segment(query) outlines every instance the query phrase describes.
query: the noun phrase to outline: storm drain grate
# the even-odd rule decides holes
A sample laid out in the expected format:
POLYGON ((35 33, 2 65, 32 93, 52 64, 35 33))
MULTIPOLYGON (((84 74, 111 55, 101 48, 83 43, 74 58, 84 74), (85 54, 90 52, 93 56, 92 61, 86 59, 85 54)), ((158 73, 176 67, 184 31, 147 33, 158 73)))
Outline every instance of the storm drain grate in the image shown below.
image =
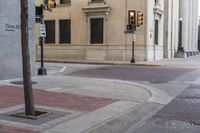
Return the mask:
POLYGON ((189 128, 193 125, 195 125, 191 122, 179 120, 170 119, 160 118, 156 118, 158 119, 154 119, 152 123, 155 125, 159 126, 160 127, 170 128, 179 129, 184 129, 189 128))
MULTIPOLYGON (((9 83, 13 84, 18 85, 23 85, 23 81, 13 81, 9 83)), ((37 84, 38 83, 34 81, 30 82, 33 84, 37 84)))
POLYGON ((168 83, 168 81, 163 81, 159 80, 161 81, 150 81, 150 83, 155 84, 161 84, 168 83))

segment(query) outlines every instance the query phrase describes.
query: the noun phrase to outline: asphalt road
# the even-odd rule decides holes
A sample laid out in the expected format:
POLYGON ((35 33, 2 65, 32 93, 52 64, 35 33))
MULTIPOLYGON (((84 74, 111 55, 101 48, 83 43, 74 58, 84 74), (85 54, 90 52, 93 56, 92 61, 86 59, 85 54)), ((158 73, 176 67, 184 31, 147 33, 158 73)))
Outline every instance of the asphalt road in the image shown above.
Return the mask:
POLYGON ((135 66, 120 66, 107 66, 109 67, 104 67, 89 69, 79 71, 68 74, 66 75, 75 76, 85 77, 94 78, 112 79, 127 80, 143 81, 156 82, 168 82, 173 80, 181 76, 185 75, 189 73, 197 70, 198 69, 183 68, 179 68, 163 67, 159 67, 157 66, 153 67, 135 66))
POLYGON ((93 78, 98 79, 102 79, 119 80, 142 84, 147 86, 156 88, 165 92, 175 99, 173 100, 166 105, 158 104, 152 102, 148 102, 143 105, 136 110, 133 110, 124 114, 118 118, 112 120, 91 131, 90 133, 152 133, 199 133, 200 129, 200 73, 200 65, 199 60, 199 56, 183 59, 174 59, 169 61, 171 62, 165 61, 160 62, 157 64, 165 64, 162 66, 121 66, 113 65, 115 66, 97 65, 88 65, 66 64, 59 65, 55 68, 53 63, 52 68, 49 72, 53 74, 59 73, 65 76, 93 78))
MULTIPOLYGON (((106 66, 101 67, 86 69, 70 73, 63 75, 72 76, 85 77, 90 78, 111 79, 126 80, 136 82, 150 86, 152 86, 165 91, 175 98, 165 106, 159 111, 152 115, 152 117, 143 121, 138 126, 132 125, 133 126, 128 125, 126 129, 122 130, 118 127, 116 131, 116 127, 111 124, 109 130, 105 130, 109 126, 103 126, 91 132, 91 133, 106 132, 111 132, 142 133, 199 133, 200 129, 200 77, 200 73, 199 69, 195 68, 182 68, 174 67, 152 66, 151 67, 145 66, 106 66)), ((123 122, 128 124, 128 117, 123 122)), ((118 121, 119 124, 119 120, 115 120, 115 125, 118 121)), ((152 105, 150 106, 155 106, 156 109, 159 106, 152 105)))

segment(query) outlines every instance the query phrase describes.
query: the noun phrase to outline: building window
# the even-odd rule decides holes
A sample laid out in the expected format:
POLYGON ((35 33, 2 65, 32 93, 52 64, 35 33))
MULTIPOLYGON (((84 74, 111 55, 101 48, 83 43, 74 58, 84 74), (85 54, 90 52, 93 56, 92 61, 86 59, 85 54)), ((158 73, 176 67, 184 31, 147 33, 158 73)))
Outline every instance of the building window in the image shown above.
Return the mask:
POLYGON ((70 4, 71 2, 71 0, 60 0, 60 4, 70 4))
POLYGON ((103 42, 104 28, 103 30, 104 26, 103 27, 104 23, 104 19, 102 18, 97 18, 93 19, 90 19, 90 42, 91 44, 95 44, 99 43, 97 44, 102 44, 103 42))
POLYGON ((64 43, 71 43, 71 21, 69 20, 59 20, 59 40, 61 44, 64 43))
POLYGON ((155 24, 154 37, 154 42, 157 46, 158 45, 159 31, 159 20, 155 20, 155 24))
POLYGON ((46 22, 45 20, 46 28, 46 34, 45 43, 55 43, 55 20, 47 20, 46 22))

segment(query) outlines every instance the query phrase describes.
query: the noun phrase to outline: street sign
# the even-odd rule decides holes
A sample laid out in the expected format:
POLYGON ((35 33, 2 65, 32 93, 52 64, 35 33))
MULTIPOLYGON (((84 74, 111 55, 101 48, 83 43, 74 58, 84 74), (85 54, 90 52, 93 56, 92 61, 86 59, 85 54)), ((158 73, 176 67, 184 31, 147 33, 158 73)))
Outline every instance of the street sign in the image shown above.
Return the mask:
POLYGON ((46 31, 45 24, 40 24, 40 37, 46 37, 46 31))
POLYGON ((124 34, 134 34, 135 32, 135 30, 126 30, 125 29, 124 34))
POLYGON ((132 40, 135 41, 136 41, 136 33, 132 34, 132 40))

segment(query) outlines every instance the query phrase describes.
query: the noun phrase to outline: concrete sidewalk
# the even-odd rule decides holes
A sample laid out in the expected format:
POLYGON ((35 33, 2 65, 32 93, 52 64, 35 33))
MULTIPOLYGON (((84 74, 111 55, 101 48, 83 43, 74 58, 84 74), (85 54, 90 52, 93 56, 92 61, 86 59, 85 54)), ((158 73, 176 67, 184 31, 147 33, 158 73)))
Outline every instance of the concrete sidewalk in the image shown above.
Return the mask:
POLYGON ((93 67, 100 67, 98 66, 81 66, 72 69, 68 66, 65 68, 68 70, 63 70, 64 66, 61 65, 56 67, 50 66, 47 67, 51 73, 47 76, 37 76, 32 78, 35 84, 33 84, 36 108, 53 112, 54 115, 36 120, 24 120, 17 118, 13 118, 8 114, 22 110, 23 110, 23 89, 22 85, 13 84, 14 81, 21 81, 21 79, 6 80, 0 82, 0 121, 0 132, 4 131, 11 133, 16 133, 17 129, 21 133, 30 132, 37 133, 35 132, 54 133, 75 133, 88 132, 110 121, 119 117, 125 113, 135 110, 148 102, 152 102, 161 105, 167 104, 172 98, 165 92, 152 87, 145 86, 134 82, 127 82, 116 80, 94 79, 68 76, 62 75, 63 72, 67 73, 93 67))
MULTIPOLYGON (((134 125, 136 126, 148 119, 157 111, 162 107, 170 102, 174 98, 164 91, 150 86, 140 84, 133 82, 108 79, 101 79, 78 77, 69 76, 66 74, 73 72, 93 68, 107 66, 105 65, 67 64, 61 64, 49 63, 44 65, 48 70, 48 76, 36 76, 32 78, 35 84, 33 84, 36 109, 48 111, 54 114, 37 120, 26 120, 19 118, 14 118, 10 116, 11 113, 24 110, 23 99, 23 87, 19 84, 17 85, 12 83, 21 83, 13 81, 20 81, 23 79, 16 79, 0 81, 0 132, 17 133, 15 132, 24 133, 80 133, 84 133, 88 132, 97 133, 104 131, 109 132, 109 124, 117 128, 119 133, 125 131, 120 129, 122 125, 125 128, 129 128, 134 125), (121 123, 125 117, 124 123, 121 123), (125 126, 125 121, 127 122, 125 126)), ((139 62, 135 65, 165 66, 199 68, 200 68, 199 56, 190 57, 186 59, 168 59, 152 62, 139 62)), ((116 65, 120 65, 118 62, 116 65)))
POLYGON ((194 68, 200 68, 200 55, 194 55, 196 56, 191 56, 187 58, 174 58, 164 59, 156 61, 148 62, 137 62, 137 64, 141 64, 141 65, 143 64, 148 66, 148 65, 152 66, 153 65, 168 66, 173 67, 179 67, 194 68))
MULTIPOLYGON (((86 132, 114 119, 120 116, 128 111, 137 109, 139 107, 148 102, 153 102, 162 105, 167 104, 172 98, 165 92, 152 87, 145 86, 137 83, 117 80, 94 79, 66 76, 59 73, 53 73, 53 71, 57 71, 57 68, 51 71, 52 73, 47 76, 37 76, 32 78, 33 82, 34 93, 36 108, 42 109, 47 111, 54 112, 55 116, 44 118, 36 120, 22 120, 18 118, 12 118, 7 116, 11 112, 15 112, 23 109, 23 89, 22 85, 17 85, 12 83, 20 83, 21 79, 7 80, 0 82, 0 88, 1 94, 0 107, 0 125, 3 129, 5 131, 12 133, 16 133, 16 129, 20 130, 20 132, 34 132, 57 133, 77 133, 86 132), (7 93, 8 90, 11 93, 7 93), (6 96, 3 94, 7 94, 6 96), (11 98, 12 100, 8 99, 11 98)), ((78 70, 85 69, 85 67, 81 68, 77 68, 76 70, 69 70, 69 72, 78 70)), ((63 69, 62 67, 58 67, 59 69, 63 69)))
MULTIPOLYGON (((115 65, 132 66, 130 65, 137 66, 151 66, 149 67, 156 66, 164 66, 181 67, 187 67, 196 68, 200 68, 200 55, 195 55, 185 58, 167 58, 155 61, 148 61, 150 62, 144 61, 135 61, 137 62, 133 64, 128 61, 113 61, 115 60, 101 61, 101 62, 93 60, 88 61, 80 60, 75 60, 77 61, 71 60, 61 60, 55 59, 49 60, 45 60, 45 62, 49 62, 49 64, 53 64, 57 63, 60 64, 64 63, 71 64, 80 64, 84 66, 88 66, 97 65, 101 66, 106 65, 115 65), (92 65, 87 65, 90 64, 92 65)), ((39 63, 39 60, 38 61, 39 63)))

